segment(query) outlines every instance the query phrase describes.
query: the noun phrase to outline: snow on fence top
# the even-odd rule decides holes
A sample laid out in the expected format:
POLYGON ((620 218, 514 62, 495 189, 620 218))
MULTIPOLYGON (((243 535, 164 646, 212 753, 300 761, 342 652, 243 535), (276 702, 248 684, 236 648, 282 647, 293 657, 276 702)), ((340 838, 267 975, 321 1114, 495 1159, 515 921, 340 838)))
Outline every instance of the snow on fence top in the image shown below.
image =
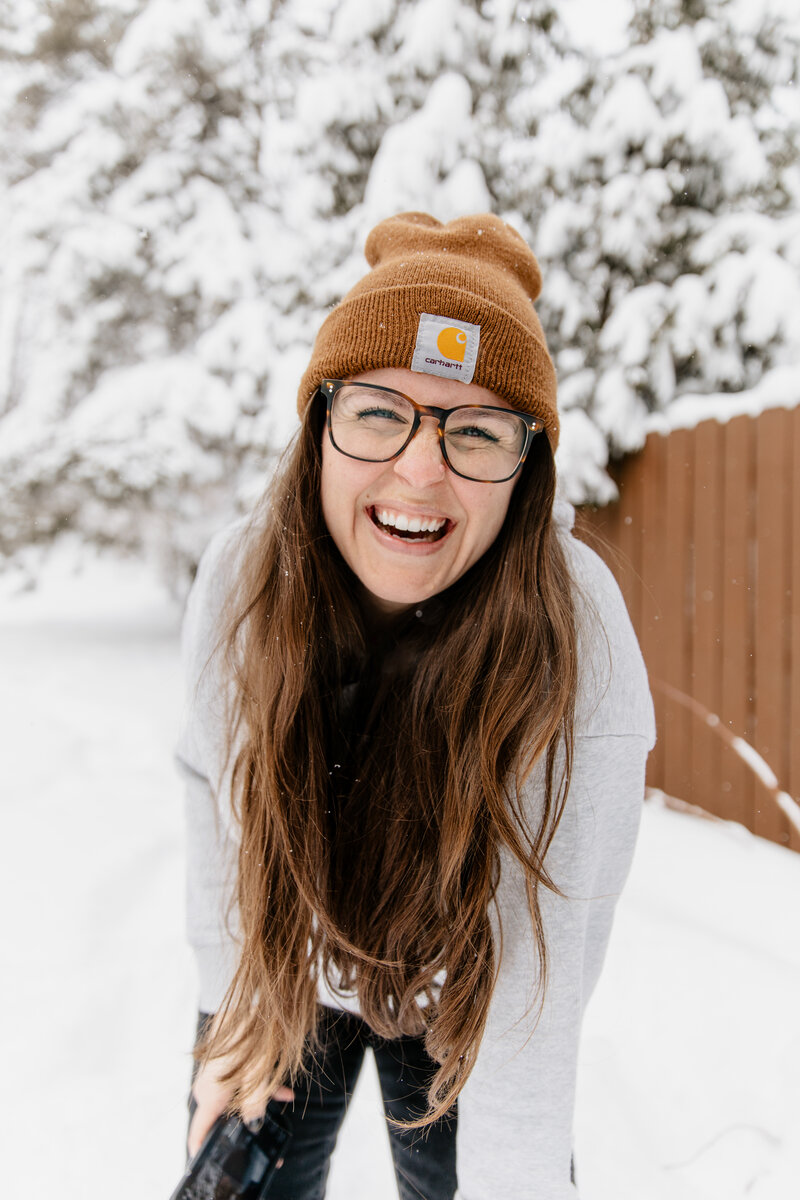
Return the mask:
POLYGON ((800 365, 776 368, 765 376, 757 385, 745 392, 736 394, 720 393, 709 395, 687 395, 680 397, 662 412, 650 415, 646 422, 646 431, 665 434, 677 429, 694 428, 703 421, 712 420, 724 423, 742 415, 755 416, 770 408, 795 408, 800 402, 800 365))

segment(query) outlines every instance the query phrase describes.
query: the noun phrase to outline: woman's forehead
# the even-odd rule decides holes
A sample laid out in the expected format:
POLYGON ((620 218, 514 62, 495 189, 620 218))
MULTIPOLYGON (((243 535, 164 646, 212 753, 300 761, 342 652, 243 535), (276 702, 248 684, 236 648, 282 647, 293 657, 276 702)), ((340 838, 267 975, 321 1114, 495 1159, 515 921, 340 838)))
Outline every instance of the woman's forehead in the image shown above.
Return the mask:
POLYGON ((380 368, 348 377, 353 382, 371 383, 398 390, 420 403, 447 409, 466 404, 483 404, 513 410, 511 405, 504 399, 488 389, 476 384, 465 384, 457 381, 412 371, 404 368, 380 368))

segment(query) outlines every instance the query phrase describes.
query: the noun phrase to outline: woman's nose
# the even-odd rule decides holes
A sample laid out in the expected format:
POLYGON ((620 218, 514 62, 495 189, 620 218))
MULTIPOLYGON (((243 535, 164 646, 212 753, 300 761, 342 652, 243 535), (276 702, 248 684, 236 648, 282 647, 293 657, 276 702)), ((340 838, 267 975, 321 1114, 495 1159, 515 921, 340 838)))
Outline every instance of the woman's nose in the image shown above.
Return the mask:
POLYGON ((440 446, 438 430, 433 418, 423 418, 420 426, 415 435, 394 464, 394 471, 411 485, 417 488, 423 488, 439 482, 446 476, 447 468, 440 446))

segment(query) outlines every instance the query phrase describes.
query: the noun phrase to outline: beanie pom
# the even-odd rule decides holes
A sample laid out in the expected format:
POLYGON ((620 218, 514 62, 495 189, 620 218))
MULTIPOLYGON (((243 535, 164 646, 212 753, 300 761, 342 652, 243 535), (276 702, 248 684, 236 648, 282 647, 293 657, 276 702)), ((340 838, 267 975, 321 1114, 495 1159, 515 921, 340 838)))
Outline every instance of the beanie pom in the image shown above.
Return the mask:
POLYGON ((472 261, 481 261, 506 270, 521 284, 533 302, 541 293, 542 277, 538 262, 529 247, 518 232, 493 214, 480 214, 458 218, 445 225, 427 213, 407 212, 382 220, 369 234, 365 248, 365 257, 371 267, 384 265, 392 260, 415 255, 444 254, 472 261))

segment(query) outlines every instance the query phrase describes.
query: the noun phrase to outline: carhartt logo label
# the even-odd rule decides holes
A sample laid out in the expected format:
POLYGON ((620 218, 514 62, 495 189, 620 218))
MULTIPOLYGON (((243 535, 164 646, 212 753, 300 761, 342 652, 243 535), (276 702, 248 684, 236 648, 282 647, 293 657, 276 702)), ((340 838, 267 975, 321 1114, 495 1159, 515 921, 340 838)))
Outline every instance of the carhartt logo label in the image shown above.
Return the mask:
POLYGON ((437 339, 437 346, 443 356, 458 362, 463 362, 468 339, 467 334, 462 330, 449 326, 440 333, 437 339))
POLYGON ((432 314, 421 313, 415 349, 411 365, 412 370, 470 383, 473 379, 480 338, 480 326, 432 314))

